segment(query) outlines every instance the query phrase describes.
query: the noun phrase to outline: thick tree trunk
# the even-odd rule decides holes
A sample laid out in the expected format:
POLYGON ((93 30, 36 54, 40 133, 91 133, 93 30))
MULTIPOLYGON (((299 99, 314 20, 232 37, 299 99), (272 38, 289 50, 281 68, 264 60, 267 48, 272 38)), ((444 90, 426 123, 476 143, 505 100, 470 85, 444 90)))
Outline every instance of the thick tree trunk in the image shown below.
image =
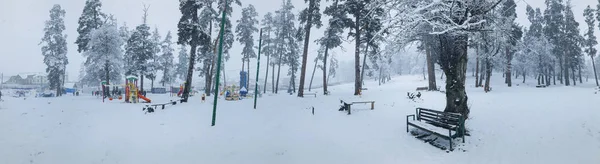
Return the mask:
POLYGON ((573 85, 576 86, 576 80, 577 82, 576 78, 577 80, 576 72, 576 68, 575 67, 571 67, 571 71, 573 71, 571 73, 572 77, 571 75, 572 79, 573 85))
POLYGON ((424 50, 426 50, 426 59, 428 78, 428 90, 430 91, 434 91, 438 90, 437 87, 435 75, 435 64, 432 58, 430 47, 428 47, 424 50))
POLYGON ((548 67, 548 69, 546 69, 546 76, 545 74, 546 80, 545 78, 546 82, 546 86, 550 86, 551 80, 551 71, 548 67))
POLYGON ((506 82, 509 88, 510 87, 512 86, 512 82, 511 78, 512 78, 511 74, 512 64, 511 66, 512 56, 512 52, 510 52, 508 45, 505 49, 506 53, 507 53, 507 60, 506 77, 506 82))
MULTIPOLYGON (((363 84, 364 86, 364 74, 366 66, 366 60, 368 52, 369 46, 369 45, 367 42, 365 48, 363 55, 363 61, 361 67, 361 72, 360 76, 361 84, 361 89, 363 84)), ((425 79, 425 76, 424 77, 425 79)))
POLYGON ((140 75, 140 87, 139 89, 143 94, 144 90, 144 76, 142 72, 140 75))
POLYGON ((487 92, 491 91, 490 86, 491 72, 492 74, 491 62, 489 58, 487 58, 485 59, 486 65, 486 75, 485 80, 484 91, 487 92))
POLYGON ((553 64, 553 67, 547 69, 551 69, 553 78, 553 84, 556 85, 556 69, 555 71, 556 67, 555 69, 555 64, 553 64))
POLYGON ((454 112, 463 114, 468 119, 469 110, 467 104, 468 99, 465 88, 467 61, 467 48, 468 36, 463 34, 443 34, 439 36, 442 52, 440 58, 442 70, 444 71, 447 76, 446 81, 446 105, 445 112, 454 112))
POLYGON ((323 94, 326 95, 327 95, 328 91, 327 90, 327 83, 328 79, 327 72, 327 66, 328 54, 328 50, 330 49, 326 48, 325 47, 325 51, 323 61, 323 70, 322 68, 323 72, 323 94))
POLYGON ((354 95, 360 95, 361 86, 360 71, 360 13, 357 12, 359 12, 357 9, 355 16, 355 23, 354 27, 355 33, 355 38, 354 38, 356 43, 355 44, 355 82, 354 95))
POLYGON ((568 62, 567 60, 563 60, 563 57, 558 58, 560 59, 559 63, 561 64, 559 64, 561 67, 561 72, 563 72, 563 78, 566 86, 569 86, 570 84, 570 77, 568 67, 566 63, 568 62))
POLYGON ((582 77, 582 72, 581 74, 582 70, 581 66, 579 66, 578 69, 578 73, 580 84, 584 83, 583 82, 582 77))
POLYGON ((476 58, 475 75, 475 86, 476 88, 480 86, 479 83, 479 74, 480 70, 479 66, 480 68, 479 59, 479 47, 477 44, 476 49, 476 58))
MULTIPOLYGON (((106 61, 105 66, 105 72, 106 84, 109 85, 110 85, 110 78, 109 74, 110 75, 109 63, 110 62, 106 61)), ((106 92, 106 96, 110 96, 110 87, 106 87, 105 92, 106 92)), ((60 87, 61 86, 57 87, 60 88, 60 87)))
MULTIPOLYGON (((310 34, 312 23, 312 18, 313 14, 308 14, 308 15, 305 28, 304 48, 302 58, 301 71, 300 78, 300 82, 298 90, 298 97, 303 97, 304 91, 305 78, 308 52, 310 38, 310 34)), ((309 7, 308 9, 309 13, 313 13, 311 12, 315 10, 314 0, 310 0, 309 3, 309 7)))
POLYGON ((309 89, 307 90, 311 91, 312 87, 312 85, 314 77, 318 63, 318 60, 316 60, 314 66, 311 78, 309 85, 309 89))
POLYGON ((595 80, 597 86, 600 86, 599 81, 598 83, 598 78, 597 74, 596 69, 594 58, 593 56, 591 57, 593 69, 595 80))
MULTIPOLYGON (((196 44, 191 44, 191 51, 188 68, 185 84, 184 82, 184 88, 183 92, 182 97, 183 102, 187 102, 188 100, 191 88, 192 79, 193 75, 194 66, 196 58, 196 51, 197 47, 196 44)), ((141 79, 142 81, 142 87, 143 85, 143 74, 141 79)), ((198 32, 193 32, 196 33, 198 32)))

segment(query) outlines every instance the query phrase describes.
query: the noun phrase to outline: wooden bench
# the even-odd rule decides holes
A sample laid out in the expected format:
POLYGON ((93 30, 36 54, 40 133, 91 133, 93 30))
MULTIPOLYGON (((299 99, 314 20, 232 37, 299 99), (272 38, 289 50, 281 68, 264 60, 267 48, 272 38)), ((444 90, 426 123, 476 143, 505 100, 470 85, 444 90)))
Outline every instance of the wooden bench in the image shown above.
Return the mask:
POLYGON ((407 115, 406 120, 406 129, 409 133, 409 126, 412 126, 448 140, 449 140, 450 144, 450 149, 452 152, 452 139, 462 135, 462 142, 465 143, 465 136, 464 117, 458 113, 442 112, 429 109, 421 108, 416 108, 416 115, 407 115), (412 120, 408 119, 412 116, 412 120))
POLYGON ((347 103, 342 100, 339 101, 343 104, 342 105, 339 110, 340 111, 344 111, 344 110, 348 111, 348 115, 351 115, 351 105, 358 104, 366 104, 370 103, 371 105, 371 110, 374 110, 374 105, 375 101, 365 101, 355 102, 347 103))
POLYGON ((316 93, 312 92, 305 92, 304 94, 303 92, 303 96, 308 95, 314 95, 315 98, 317 95, 316 93))
POLYGON ((416 91, 420 91, 425 90, 425 91, 429 89, 428 87, 418 87, 417 86, 416 91))

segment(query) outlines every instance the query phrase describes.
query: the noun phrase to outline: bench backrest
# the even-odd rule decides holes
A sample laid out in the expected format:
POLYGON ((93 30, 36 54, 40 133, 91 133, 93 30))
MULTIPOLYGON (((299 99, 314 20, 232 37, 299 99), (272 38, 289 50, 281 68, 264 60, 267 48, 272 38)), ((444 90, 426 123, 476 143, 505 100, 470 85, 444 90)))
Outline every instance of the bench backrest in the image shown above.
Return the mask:
POLYGON ((439 127, 446 128, 451 128, 453 126, 460 127, 464 127, 464 120, 463 116, 459 113, 444 112, 423 108, 416 108, 417 112, 416 112, 418 120, 427 122, 428 123, 439 127))

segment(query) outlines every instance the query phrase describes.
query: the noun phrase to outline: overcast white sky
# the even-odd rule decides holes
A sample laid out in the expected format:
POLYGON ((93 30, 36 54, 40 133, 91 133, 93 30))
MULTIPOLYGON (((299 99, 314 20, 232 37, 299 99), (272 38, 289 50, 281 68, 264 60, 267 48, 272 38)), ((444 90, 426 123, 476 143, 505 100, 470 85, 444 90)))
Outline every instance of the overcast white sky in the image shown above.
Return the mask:
MULTIPOLYGON (((29 72, 44 72, 46 67, 43 63, 39 42, 43 34, 44 23, 49 17, 49 10, 55 4, 60 4, 66 11, 66 32, 68 36, 69 62, 67 69, 70 80, 78 77, 80 64, 85 60, 81 54, 76 51, 77 47, 74 43, 77 36, 77 22, 86 0, 0 0, 0 72, 7 76, 29 72)), ((157 27, 163 38, 169 30, 176 35, 180 13, 178 9, 179 1, 175 0, 102 0, 103 6, 103 12, 115 15, 120 25, 125 21, 130 29, 141 23, 143 3, 150 5, 148 21, 151 27, 157 27)), ((242 0, 243 7, 253 3, 259 13, 259 21, 266 12, 273 12, 280 7, 282 0, 242 0)), ((582 14, 584 8, 588 5, 596 6, 597 0, 573 0, 574 12, 582 33, 586 28, 582 14)), ((528 26, 525 14, 525 7, 527 3, 534 7, 544 8, 544 0, 517 0, 518 23, 528 26)), ((239 71, 241 64, 239 55, 242 46, 236 42, 231 51, 231 59, 226 65, 229 74, 239 71)), ((316 53, 317 45, 312 42, 307 71, 312 71, 312 60, 316 53)), ((346 52, 339 52, 341 60, 349 60, 354 59, 344 53, 353 53, 353 46, 346 44, 346 52)), ((305 7, 304 0, 293 0, 296 12, 305 7)), ((313 28, 311 39, 316 39, 322 36, 324 28, 316 30, 313 28)), ((240 18, 240 6, 235 6, 232 18, 234 22, 240 18)), ((266 60, 263 56, 261 70, 264 68, 266 60)), ((328 18, 324 17, 322 20, 325 24, 328 18)), ((251 67, 256 67, 253 60, 251 67)), ((323 2, 322 9, 327 3, 323 2)), ((600 34, 596 28, 596 35, 600 34)), ((258 33, 255 37, 258 41, 258 33)))

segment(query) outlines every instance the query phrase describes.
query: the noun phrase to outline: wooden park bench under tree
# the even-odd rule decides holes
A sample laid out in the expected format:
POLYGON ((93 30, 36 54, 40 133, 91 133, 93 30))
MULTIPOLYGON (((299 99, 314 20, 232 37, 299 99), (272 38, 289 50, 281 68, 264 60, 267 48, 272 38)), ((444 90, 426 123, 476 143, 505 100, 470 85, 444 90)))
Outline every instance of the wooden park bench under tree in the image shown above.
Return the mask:
POLYGON ((409 132, 409 126, 412 126, 421 130, 428 132, 432 134, 417 137, 418 138, 422 138, 433 134, 443 138, 449 140, 450 144, 450 149, 452 152, 452 140, 457 137, 462 137, 462 142, 465 143, 465 128, 464 124, 465 120, 461 113, 457 113, 445 112, 437 111, 429 109, 421 108, 416 108, 416 118, 415 114, 407 115, 406 120, 407 127, 406 128, 407 132, 409 132), (408 119, 412 116, 412 120, 408 119))

